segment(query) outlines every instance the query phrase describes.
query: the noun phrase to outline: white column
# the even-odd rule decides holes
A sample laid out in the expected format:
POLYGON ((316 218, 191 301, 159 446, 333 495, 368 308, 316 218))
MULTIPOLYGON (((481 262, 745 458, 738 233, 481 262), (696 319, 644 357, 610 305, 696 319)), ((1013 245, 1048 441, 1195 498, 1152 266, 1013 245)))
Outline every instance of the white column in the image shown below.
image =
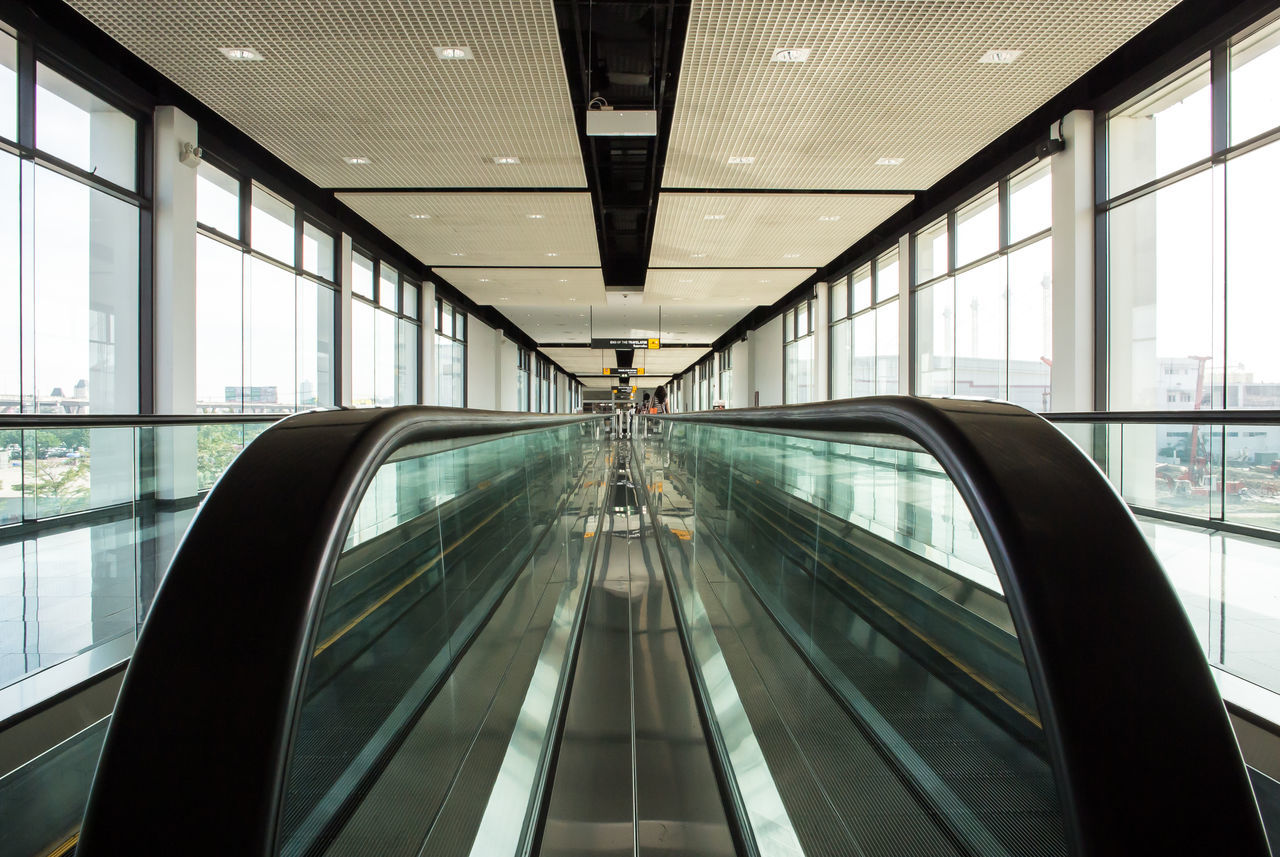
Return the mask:
POLYGON ((815 374, 814 401, 830 400, 829 379, 829 335, 830 329, 829 290, 827 282, 821 282, 816 285, 816 299, 813 305, 814 318, 813 323, 815 342, 815 374))
POLYGON ((350 407, 353 401, 352 338, 352 261, 353 249, 350 235, 343 233, 340 237, 339 281, 341 285, 338 306, 338 325, 340 333, 339 340, 341 345, 338 363, 341 393, 339 405, 350 407))
MULTIPOLYGON (((179 161, 184 144, 198 145, 198 123, 173 106, 157 107, 154 118, 154 194, 153 211, 154 401, 157 414, 190 414, 196 412, 196 193, 197 177, 194 160, 186 164, 179 161)), ((196 464, 196 428, 156 430, 156 491, 161 500, 194 496, 199 485, 196 464)), ((99 459, 107 460, 94 448, 95 470, 99 459)))
POLYGON ((912 276, 910 250, 911 235, 907 231, 898 240, 899 263, 898 268, 899 288, 898 389, 899 394, 905 395, 912 392, 911 355, 914 348, 914 339, 912 327, 911 280, 912 276))
POLYGON ((1077 110, 1067 115, 1062 126, 1067 149, 1051 158, 1053 259, 1052 266, 1052 335, 1051 411, 1085 411, 1094 409, 1095 244, 1094 239, 1094 119, 1091 111, 1077 110))
POLYGON ((494 368, 494 382, 497 393, 497 408, 506 411, 517 411, 517 380, 518 346, 501 332, 497 333, 497 361, 494 368))
POLYGON ((436 292, 434 283, 428 280, 423 283, 423 298, 424 316, 422 320, 421 359, 420 363, 423 381, 423 395, 422 404, 433 405, 437 404, 438 384, 435 339, 435 310, 436 292))

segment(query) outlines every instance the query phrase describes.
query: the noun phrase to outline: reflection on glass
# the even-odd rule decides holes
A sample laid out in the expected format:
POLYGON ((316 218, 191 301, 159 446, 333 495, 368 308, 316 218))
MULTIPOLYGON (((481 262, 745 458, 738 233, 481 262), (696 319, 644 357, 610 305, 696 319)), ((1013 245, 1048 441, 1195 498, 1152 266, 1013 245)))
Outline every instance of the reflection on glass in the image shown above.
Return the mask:
POLYGON ((831 398, 836 399, 848 398, 853 395, 851 368, 852 362, 851 339, 852 321, 844 319, 831 326, 830 341, 830 376, 831 398))
POLYGON ((17 72, 16 39, 7 33, 0 31, 0 136, 16 141, 17 133, 17 72))
POLYGON ((836 320, 846 317, 849 313, 848 279, 842 276, 830 286, 830 296, 831 318, 836 320))
POLYGON ((396 338, 397 328, 396 316, 378 309, 375 313, 374 367, 375 399, 377 406, 389 407, 396 405, 397 380, 396 376, 397 346, 396 338))
POLYGON ((196 240, 196 393, 197 411, 201 413, 237 413, 242 411, 243 365, 242 308, 243 255, 240 250, 204 235, 197 235, 196 240))
POLYGON ((246 411, 265 412, 293 410, 296 403, 295 394, 296 326, 297 313, 295 300, 296 286, 294 274, 265 260, 250 257, 245 285, 244 318, 244 359, 245 387, 242 393, 246 411))
POLYGON ((131 191, 137 187, 137 159, 136 152, 137 124, 134 119, 41 63, 37 63, 36 100, 36 148, 131 191))
POLYGON ((379 275, 379 281, 378 300, 380 305, 392 311, 396 311, 399 294, 399 276, 398 271, 384 263, 380 266, 379 275))
MULTIPOLYGON (((858 269, 852 276, 852 312, 856 313, 872 305, 872 285, 871 268, 869 264, 858 269)), ((800 331, 802 335, 804 331, 802 327, 800 331)))
POLYGON ((419 326, 407 319, 398 319, 396 372, 396 405, 416 404, 419 402, 418 383, 419 326))
POLYGON ((419 310, 420 290, 418 286, 407 281, 402 284, 402 295, 401 299, 402 313, 410 318, 415 319, 419 318, 419 310))
POLYGON ((954 280, 947 279, 914 292, 916 304, 916 390, 919 395, 951 395, 954 391, 955 325, 954 312, 954 280))
POLYGON ((1008 255, 1009 299, 1009 359, 1008 400, 1032 411, 1047 411, 1050 406, 1050 390, 1052 353, 1052 238, 1047 237, 1008 255))
POLYGON ((6 152, 0 152, 0 305, 3 309, 0 313, 0 412, 15 412, 21 409, 22 399, 21 356, 22 346, 20 308, 21 304, 20 203, 20 163, 17 157, 6 152))
POLYGON ((876 278, 875 299, 877 303, 895 296, 899 293, 899 268, 898 251, 894 250, 880 257, 876 263, 876 278))
POLYGON ((1206 62, 1113 114, 1107 124, 1108 168, 1108 196, 1113 197, 1210 156, 1212 144, 1212 132, 1209 64, 1206 62))
POLYGON ((335 281, 334 270, 334 240, 331 235, 309 222, 303 221, 303 269, 321 278, 331 282, 335 281))
POLYGON ((1040 165, 1026 170, 1011 179, 1009 183, 1009 242, 1014 243, 1052 227, 1052 179, 1048 161, 1040 165))
POLYGON ((35 343, 34 396, 40 409, 73 413, 128 413, 138 411, 138 351, 139 215, 137 207, 42 167, 35 167, 34 188, 34 314, 30 329, 35 343))
POLYGON ((1230 123, 1232 144, 1242 142, 1280 125, 1280 96, 1275 83, 1280 77, 1280 21, 1233 45, 1230 50, 1230 123))
POLYGON ((949 243, 946 218, 944 218, 917 233, 915 237, 916 245, 916 283, 923 283, 948 273, 949 267, 949 243))
POLYGON ((240 239, 240 184, 238 179, 203 161, 197 167, 197 222, 235 239, 240 239))
POLYGON ((297 353, 298 379, 297 404, 300 409, 332 406, 334 402, 334 372, 335 360, 334 337, 334 311, 336 295, 333 291, 304 277, 298 277, 298 349, 297 353))
MULTIPOLYGON (((1275 189, 1280 183, 1280 145, 1272 144, 1229 161, 1226 167, 1227 185, 1227 282, 1226 385, 1225 396, 1212 396, 1229 408, 1280 408, 1280 349, 1276 349, 1276 319, 1280 317, 1280 292, 1275 252, 1276 233, 1274 227, 1275 189)), ((1221 376, 1217 371, 1205 383, 1221 384, 1221 376)))
POLYGON ((359 300, 353 300, 351 305, 352 319, 352 405, 356 407, 369 407, 376 405, 375 330, 375 316, 377 312, 373 307, 359 300))
MULTIPOLYGON (((442 334, 435 336, 437 355, 437 404, 442 406, 457 407, 465 407, 465 347, 463 343, 455 341, 442 334)), ((541 381, 541 411, 550 413, 550 382, 548 377, 541 381)))
POLYGON ((877 351, 875 393, 880 395, 898 394, 899 349, 899 301, 893 300, 882 305, 875 310, 877 351))
POLYGON ((992 189, 971 203, 958 210, 956 216, 956 265, 961 266, 997 251, 999 244, 999 213, 996 190, 992 189))
POLYGON ((875 311, 860 313, 853 318, 853 396, 871 395, 875 393, 876 355, 877 355, 876 336, 875 311))
POLYGON ((805 334, 799 339, 786 343, 784 352, 785 370, 785 404, 796 404, 814 401, 814 336, 805 334))
POLYGON ((252 191, 252 204, 250 226, 251 248, 293 266, 296 260, 295 241, 294 211, 292 206, 255 184, 252 191))
POLYGON ((956 304, 955 327, 955 391, 957 395, 1004 399, 1006 392, 1007 347, 1006 288, 1007 262, 1001 256, 955 277, 956 304))
POLYGON ((357 252, 352 254, 352 289, 353 293, 369 300, 374 300, 374 263, 372 259, 357 252))
POLYGON ((1222 371, 1214 360, 1213 237, 1213 190, 1211 173, 1203 172, 1112 210, 1108 214, 1110 344, 1109 348, 1110 406, 1116 409, 1190 409, 1215 406, 1213 377, 1222 371))

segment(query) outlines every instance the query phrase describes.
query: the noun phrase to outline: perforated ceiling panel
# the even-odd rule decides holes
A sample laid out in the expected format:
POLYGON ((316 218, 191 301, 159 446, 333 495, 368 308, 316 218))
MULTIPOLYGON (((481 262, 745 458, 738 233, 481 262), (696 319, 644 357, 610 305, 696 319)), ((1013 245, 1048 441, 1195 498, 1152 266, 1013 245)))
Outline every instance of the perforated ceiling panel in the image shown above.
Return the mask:
POLYGON ((663 178, 665 187, 786 188, 927 188, 1034 110, 1176 4, 1176 0, 748 0, 693 0, 672 132, 663 178), (779 48, 809 48, 807 62, 771 62, 779 48), (1023 52, 1011 64, 979 63, 984 53, 994 50, 1023 52), (900 166, 877 166, 880 158, 902 158, 900 166), (754 158, 754 163, 730 165, 729 158, 754 158))
POLYGON ((661 192, 649 266, 654 267, 814 267, 825 265, 912 198, 906 195, 800 194, 721 194, 661 192))
POLYGON ((814 269, 649 269, 644 290, 645 303, 679 307, 703 306, 745 308, 772 304, 814 273, 814 269))
POLYGON ((552 0, 236 0, 70 0, 71 7, 317 184, 328 187, 586 187, 552 0), (250 47, 264 58, 260 61, 232 61, 219 52, 220 47, 250 47), (444 60, 436 56, 436 47, 469 47, 474 59, 444 60), (497 165, 493 158, 518 156, 519 165, 497 165), (349 166, 345 157, 366 157, 370 164, 349 166))
POLYGON ((434 271, 479 304, 496 306, 504 312, 507 306, 560 306, 567 313, 573 311, 572 305, 605 304, 605 293, 603 279, 599 269, 517 268, 460 268, 438 267, 434 271))
POLYGON ((598 267, 600 262, 591 197, 586 193, 459 193, 445 194, 388 192, 384 193, 338 193, 338 198, 427 265, 481 267, 510 265, 556 267, 598 267))

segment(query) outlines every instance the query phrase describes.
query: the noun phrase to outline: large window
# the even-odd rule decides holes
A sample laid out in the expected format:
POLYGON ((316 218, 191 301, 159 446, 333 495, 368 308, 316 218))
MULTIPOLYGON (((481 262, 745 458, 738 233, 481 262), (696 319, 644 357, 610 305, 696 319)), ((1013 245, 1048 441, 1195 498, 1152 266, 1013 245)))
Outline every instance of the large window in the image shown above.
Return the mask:
POLYGON ((1280 351, 1274 347, 1273 319, 1280 315, 1280 292, 1274 255, 1274 211, 1280 182, 1280 101, 1276 97, 1276 76, 1280 69, 1280 23, 1271 23, 1242 34, 1217 51, 1110 113, 1106 125, 1106 192, 1098 204, 1105 217, 1108 327, 1108 406, 1114 409, 1280 408, 1280 351), (1213 104, 1226 106, 1215 114, 1213 104))
POLYGON ((530 411, 530 398, 531 352, 527 349, 517 346, 516 389, 516 410, 522 412, 530 411))
POLYGON ((197 167, 196 312, 196 411, 206 413, 276 413, 333 405, 336 379, 335 328, 336 285, 333 280, 336 243, 332 235, 297 212, 292 205, 269 191, 206 161, 197 167), (241 200, 249 199, 247 223, 241 200))
POLYGON ((816 397, 815 344, 813 318, 814 301, 810 297, 784 313, 784 404, 812 402, 816 397))
POLYGON ((551 373, 551 365, 550 361, 538 353, 535 360, 535 387, 532 393, 533 399, 531 407, 535 413, 551 413, 550 383, 551 373))
POLYGON ((732 365, 732 346, 726 348, 717 355, 718 383, 718 400, 725 408, 732 407, 733 378, 732 365))
POLYGON ((352 404, 357 407, 415 404, 421 401, 419 391, 421 287, 395 268, 358 249, 352 256, 352 404))
POLYGON ((466 314, 444 299, 436 299, 435 337, 437 368, 437 404, 443 406, 466 407, 466 314))
POLYGON ((830 392, 833 399, 876 394, 898 393, 898 373, 899 265, 896 248, 835 281, 830 287, 830 392))
POLYGON ((18 81, 18 41, 0 29, 0 407, 9 412, 72 413, 137 413, 140 406, 139 251, 143 209, 149 204, 138 192, 139 118, 41 62, 35 63, 35 78, 18 81), (20 125, 17 106, 20 84, 35 107, 32 125, 20 125))
MULTIPOLYGON (((1050 377, 1052 362, 1052 311, 1051 176, 1048 162, 1040 162, 1009 177, 913 235, 916 264, 913 276, 915 317, 915 393, 919 395, 957 395, 1004 399, 1036 411, 1050 408, 1050 377)), ((888 324, 876 328, 888 332, 888 324)))

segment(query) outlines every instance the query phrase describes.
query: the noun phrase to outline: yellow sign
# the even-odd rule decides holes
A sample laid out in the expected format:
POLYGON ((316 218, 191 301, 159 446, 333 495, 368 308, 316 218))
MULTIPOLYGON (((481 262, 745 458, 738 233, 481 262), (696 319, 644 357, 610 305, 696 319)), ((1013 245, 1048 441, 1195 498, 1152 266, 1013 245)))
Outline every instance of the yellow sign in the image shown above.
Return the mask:
POLYGON ((648 349, 652 350, 656 350, 660 348, 660 340, 657 338, 648 338, 648 349))
POLYGON ((633 394, 636 393, 638 388, 636 386, 632 386, 631 389, 631 390, 633 394))
POLYGON ((643 368, 638 368, 636 371, 638 375, 644 375, 645 373, 645 369, 643 368))
POLYGON ((609 375, 614 371, 610 368, 603 368, 601 372, 605 375, 609 375))

